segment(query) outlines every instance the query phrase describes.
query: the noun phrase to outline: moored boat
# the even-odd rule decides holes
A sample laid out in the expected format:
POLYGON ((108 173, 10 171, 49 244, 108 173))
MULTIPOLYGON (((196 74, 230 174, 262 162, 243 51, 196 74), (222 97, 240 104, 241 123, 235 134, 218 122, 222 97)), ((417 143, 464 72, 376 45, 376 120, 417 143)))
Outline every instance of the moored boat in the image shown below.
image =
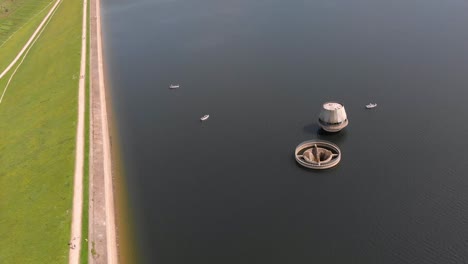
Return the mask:
POLYGON ((377 107, 377 104, 375 103, 370 103, 366 105, 367 110, 368 109, 371 109, 377 107))
POLYGON ((205 115, 199 119, 202 121, 204 121, 208 119, 209 117, 209 115, 205 115))
POLYGON ((172 84, 168 87, 171 89, 176 89, 180 87, 180 85, 178 84, 172 84))

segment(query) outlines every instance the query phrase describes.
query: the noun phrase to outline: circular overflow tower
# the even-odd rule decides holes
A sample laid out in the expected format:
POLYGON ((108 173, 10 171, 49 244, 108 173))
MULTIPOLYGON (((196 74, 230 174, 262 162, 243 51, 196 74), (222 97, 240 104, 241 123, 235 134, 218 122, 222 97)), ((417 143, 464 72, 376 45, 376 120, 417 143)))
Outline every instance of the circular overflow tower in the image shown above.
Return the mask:
POLYGON ((321 140, 310 140, 301 143, 296 147, 295 152, 295 158, 298 163, 303 166, 308 168, 315 169, 327 169, 336 166, 340 162, 341 158, 341 152, 339 148, 334 144, 330 142, 321 140))
POLYGON ((319 116, 318 122, 320 127, 324 130, 328 132, 337 132, 345 128, 348 124, 347 114, 343 105, 339 103, 335 102, 325 102, 319 116))

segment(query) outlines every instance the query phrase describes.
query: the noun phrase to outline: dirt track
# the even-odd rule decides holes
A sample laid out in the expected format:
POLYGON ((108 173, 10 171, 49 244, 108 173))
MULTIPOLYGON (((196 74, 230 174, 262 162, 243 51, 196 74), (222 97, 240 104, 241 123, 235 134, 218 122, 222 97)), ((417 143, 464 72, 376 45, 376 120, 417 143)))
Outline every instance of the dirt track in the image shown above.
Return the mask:
POLYGON ((72 215, 71 234, 70 242, 69 259, 69 264, 78 264, 80 259, 82 220, 83 192, 84 147, 85 139, 84 127, 85 125, 85 80, 86 76, 87 38, 87 0, 83 0, 82 41, 79 84, 78 89, 78 113, 76 139, 76 152, 74 178, 73 207, 72 215))

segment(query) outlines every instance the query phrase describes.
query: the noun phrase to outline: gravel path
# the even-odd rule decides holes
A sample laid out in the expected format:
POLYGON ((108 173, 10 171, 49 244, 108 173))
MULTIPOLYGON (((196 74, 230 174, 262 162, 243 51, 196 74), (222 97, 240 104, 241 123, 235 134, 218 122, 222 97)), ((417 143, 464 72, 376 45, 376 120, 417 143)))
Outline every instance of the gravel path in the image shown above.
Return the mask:
POLYGON ((69 256, 69 264, 78 264, 80 260, 82 221, 83 191, 84 148, 85 136, 84 130, 85 122, 85 92, 87 45, 87 0, 83 0, 82 40, 80 74, 78 92, 78 113, 76 139, 76 152, 74 178, 73 208, 72 217, 71 234, 69 256))

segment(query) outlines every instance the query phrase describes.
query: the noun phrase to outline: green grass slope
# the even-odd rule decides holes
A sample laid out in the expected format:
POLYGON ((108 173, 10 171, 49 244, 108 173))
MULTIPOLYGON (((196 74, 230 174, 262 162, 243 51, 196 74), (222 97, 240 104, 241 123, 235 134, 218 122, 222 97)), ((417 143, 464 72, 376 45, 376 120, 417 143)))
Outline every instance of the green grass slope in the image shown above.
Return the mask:
MULTIPOLYGON (((15 75, 0 106, 0 263, 65 263, 68 258, 68 242, 70 234, 70 228, 72 204, 74 159, 77 110, 77 96, 81 42, 82 1, 63 0, 55 15, 15 75)), ((0 81, 0 92, 3 92, 8 75, 0 81)))
MULTIPOLYGON (((81 246, 80 263, 84 264, 88 263, 89 241, 88 237, 89 231, 89 164, 89 156, 90 146, 89 142, 90 126, 90 115, 89 111, 86 111, 85 116, 85 141, 84 164, 83 187, 83 200, 82 223, 82 235, 81 246)), ((89 73, 90 65, 88 58, 86 68, 86 73, 88 73, 86 80, 86 91, 85 95, 86 99, 86 103, 85 110, 90 109, 90 77, 89 73)), ((90 28, 89 17, 90 11, 90 7, 88 3, 87 18, 87 31, 89 37, 90 28)), ((86 57, 89 58, 90 50, 89 40, 87 43, 87 52, 86 57)))
POLYGON ((0 0, 0 72, 11 62, 35 30, 52 6, 55 1, 53 0, 0 0))

